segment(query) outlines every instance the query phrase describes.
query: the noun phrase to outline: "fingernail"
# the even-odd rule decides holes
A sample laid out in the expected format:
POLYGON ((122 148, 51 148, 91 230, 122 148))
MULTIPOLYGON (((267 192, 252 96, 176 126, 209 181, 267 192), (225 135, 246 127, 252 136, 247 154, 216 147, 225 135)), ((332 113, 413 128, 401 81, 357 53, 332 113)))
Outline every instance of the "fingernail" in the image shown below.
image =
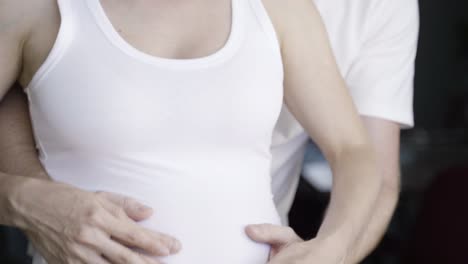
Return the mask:
POLYGON ((251 231, 256 235, 261 235, 262 233, 262 229, 260 227, 256 226, 251 226, 251 231))
POLYGON ((182 247, 182 245, 180 241, 176 240, 174 240, 172 250, 171 254, 172 253, 176 253, 180 251, 182 247))
POLYGON ((160 248, 160 249, 162 256, 168 256, 170 255, 170 251, 167 247, 164 247, 160 248))
POLYGON ((147 211, 152 210, 152 208, 144 205, 138 205, 137 208, 138 211, 143 212, 147 211))

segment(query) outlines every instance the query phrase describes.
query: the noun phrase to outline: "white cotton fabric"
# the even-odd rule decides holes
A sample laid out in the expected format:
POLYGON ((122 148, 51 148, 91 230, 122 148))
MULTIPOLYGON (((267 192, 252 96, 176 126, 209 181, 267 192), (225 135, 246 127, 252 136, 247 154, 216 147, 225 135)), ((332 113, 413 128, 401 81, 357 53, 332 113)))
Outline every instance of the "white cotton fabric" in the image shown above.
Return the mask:
MULTIPOLYGON (((172 235, 181 241, 183 248, 179 254, 162 260, 169 264, 205 263, 212 264, 265 264, 268 257, 270 247, 252 242, 243 232, 246 224, 263 223, 280 224, 271 191, 271 138, 283 101, 283 72, 280 52, 274 29, 260 0, 232 0, 233 20, 229 39, 223 48, 208 57, 184 60, 168 59, 149 55, 136 49, 122 39, 112 26, 98 0, 59 0, 62 22, 56 42, 48 58, 36 74, 27 89, 34 132, 40 153, 40 160, 52 179, 92 191, 108 191, 129 195, 154 208, 155 217, 143 222, 143 226, 172 235)), ((40 263, 40 257, 35 256, 36 263, 40 263)))

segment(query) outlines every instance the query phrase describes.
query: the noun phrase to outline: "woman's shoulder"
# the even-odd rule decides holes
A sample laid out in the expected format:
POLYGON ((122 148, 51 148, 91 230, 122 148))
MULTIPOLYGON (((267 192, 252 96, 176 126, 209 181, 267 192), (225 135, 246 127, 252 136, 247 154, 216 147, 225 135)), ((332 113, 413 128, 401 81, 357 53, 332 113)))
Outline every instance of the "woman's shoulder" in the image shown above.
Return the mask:
POLYGON ((47 10, 50 10, 57 5, 56 1, 50 0, 37 0, 33 1, 23 0, 0 0, 0 29, 2 32, 9 31, 18 33, 23 32, 27 32, 32 29, 35 24, 39 20, 43 18, 47 18, 48 14, 47 10))
MULTIPOLYGON (((302 28, 304 25, 313 26, 313 25, 321 27, 322 23, 319 13, 313 1, 309 0, 257 0, 262 2, 277 32, 281 42, 285 39, 288 33, 298 28, 302 28)), ((309 29, 313 30, 313 27, 309 29)))

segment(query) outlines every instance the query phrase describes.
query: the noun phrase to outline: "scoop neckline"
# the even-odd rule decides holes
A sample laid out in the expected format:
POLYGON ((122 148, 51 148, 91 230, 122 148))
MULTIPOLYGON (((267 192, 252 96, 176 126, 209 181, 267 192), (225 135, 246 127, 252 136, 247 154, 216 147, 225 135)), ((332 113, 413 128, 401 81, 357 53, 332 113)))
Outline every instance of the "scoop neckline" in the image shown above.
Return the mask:
POLYGON ((223 46, 216 51, 208 55, 194 58, 184 59, 168 58, 147 53, 135 47, 123 38, 117 31, 110 20, 102 5, 101 0, 87 0, 88 7, 93 14, 96 22, 101 30, 112 44, 127 54, 134 58, 142 61, 146 63, 177 68, 193 67, 207 65, 229 58, 236 50, 239 45, 242 27, 241 24, 241 13, 239 9, 239 4, 238 0, 231 0, 231 23, 229 36, 223 46))

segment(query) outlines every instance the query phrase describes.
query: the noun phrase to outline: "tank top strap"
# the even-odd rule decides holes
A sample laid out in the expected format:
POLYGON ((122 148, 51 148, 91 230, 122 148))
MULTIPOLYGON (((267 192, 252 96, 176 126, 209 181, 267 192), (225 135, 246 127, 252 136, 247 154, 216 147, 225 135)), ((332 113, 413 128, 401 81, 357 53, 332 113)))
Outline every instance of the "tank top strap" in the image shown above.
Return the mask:
POLYGON ((251 12, 253 13, 257 22, 269 39, 272 46, 277 52, 280 52, 280 47, 279 40, 277 35, 276 30, 270 17, 263 3, 263 0, 245 0, 249 4, 251 12))
POLYGON ((29 96, 30 89, 38 84, 41 79, 44 78, 47 73, 61 58, 63 52, 66 48, 71 42, 73 37, 74 31, 74 23, 73 19, 74 15, 72 4, 75 4, 75 2, 80 2, 82 1, 62 0, 57 0, 57 3, 60 15, 60 23, 59 30, 55 39, 54 44, 48 55, 46 59, 34 75, 27 87, 24 88, 25 93, 29 96))

